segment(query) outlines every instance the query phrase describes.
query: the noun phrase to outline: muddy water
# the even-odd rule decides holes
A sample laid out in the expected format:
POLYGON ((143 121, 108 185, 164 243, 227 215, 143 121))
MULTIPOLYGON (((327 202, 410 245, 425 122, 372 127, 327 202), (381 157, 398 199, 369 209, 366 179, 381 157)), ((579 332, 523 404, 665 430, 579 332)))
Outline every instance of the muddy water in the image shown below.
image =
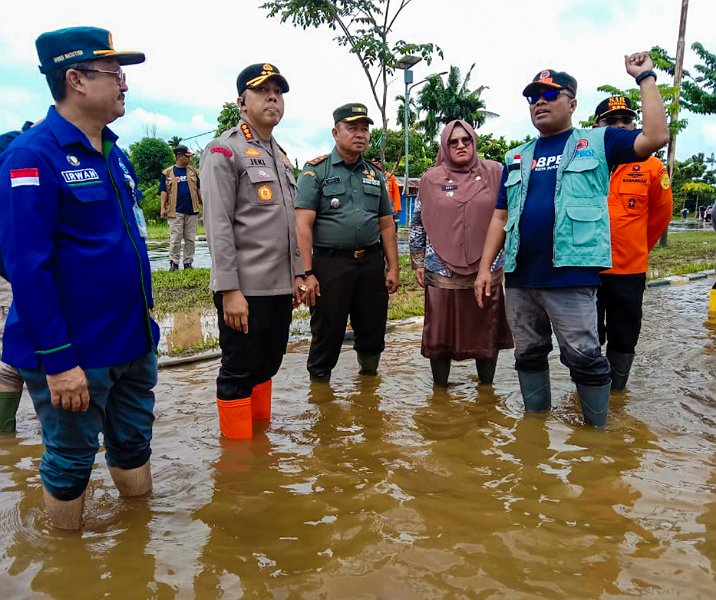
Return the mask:
POLYGON ((303 345, 289 353, 275 382, 275 413, 270 425, 250 443, 225 443, 218 440, 213 394, 216 361, 160 372, 154 450, 155 493, 149 500, 119 501, 100 455, 89 487, 86 530, 80 535, 52 531, 43 513, 37 471, 41 450, 38 427, 26 401, 21 407, 18 437, 0 439, 0 596, 4 598, 526 598, 716 598, 716 323, 705 320, 710 279, 688 284, 647 290, 646 322, 629 392, 615 397, 606 432, 583 428, 566 370, 553 359, 555 410, 547 417, 524 417, 509 351, 502 354, 495 387, 477 387, 469 363, 455 365, 449 390, 433 392, 426 362, 419 354, 420 328, 402 329, 391 334, 379 378, 357 377, 353 352, 347 346, 330 386, 308 386, 303 345))

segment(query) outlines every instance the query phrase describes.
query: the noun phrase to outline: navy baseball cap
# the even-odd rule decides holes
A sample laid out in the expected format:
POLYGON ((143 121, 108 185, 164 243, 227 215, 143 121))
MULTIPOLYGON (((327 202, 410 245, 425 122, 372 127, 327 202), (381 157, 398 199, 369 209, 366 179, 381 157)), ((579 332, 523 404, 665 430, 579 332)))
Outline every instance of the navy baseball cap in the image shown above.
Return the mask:
POLYGON ((289 86, 287 81, 280 73, 279 69, 275 66, 269 63, 259 63, 250 65, 241 71, 237 78, 237 90, 240 96, 247 89, 251 89, 259 86, 268 80, 274 79, 284 93, 289 92, 289 86))
POLYGON ((550 69, 544 69, 535 76, 532 82, 525 87, 522 93, 525 97, 530 96, 542 89, 546 88, 550 88, 559 90, 564 89, 569 91, 576 96, 577 86, 577 80, 566 72, 561 72, 550 69))
POLYGON ((66 28, 44 33, 39 36, 35 43, 40 63, 39 68, 42 74, 47 74, 55 70, 67 67, 79 62, 107 58, 116 58, 121 66, 141 63, 145 61, 144 53, 133 51, 118 51, 113 48, 112 34, 105 29, 94 27, 83 26, 66 28))

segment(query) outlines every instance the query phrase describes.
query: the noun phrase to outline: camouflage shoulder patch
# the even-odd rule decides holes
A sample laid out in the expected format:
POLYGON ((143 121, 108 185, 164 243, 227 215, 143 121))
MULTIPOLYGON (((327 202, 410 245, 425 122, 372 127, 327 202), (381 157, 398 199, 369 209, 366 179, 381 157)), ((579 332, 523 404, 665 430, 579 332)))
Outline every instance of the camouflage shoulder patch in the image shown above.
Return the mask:
POLYGON ((315 166, 321 163, 327 159, 329 155, 322 155, 310 160, 305 163, 312 166, 315 166))

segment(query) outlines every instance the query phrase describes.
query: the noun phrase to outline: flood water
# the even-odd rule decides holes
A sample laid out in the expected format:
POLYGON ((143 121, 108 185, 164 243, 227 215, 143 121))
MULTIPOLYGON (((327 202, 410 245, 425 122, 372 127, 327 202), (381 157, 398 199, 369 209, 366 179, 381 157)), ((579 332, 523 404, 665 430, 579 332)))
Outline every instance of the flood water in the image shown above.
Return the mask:
POLYGON ((305 369, 306 345, 293 347, 275 381, 274 418, 250 443, 219 440, 214 398, 215 361, 162 370, 158 387, 153 465, 155 489, 151 499, 119 500, 100 454, 88 491, 87 525, 82 534, 52 531, 42 510, 38 465, 42 450, 38 425, 26 398, 20 408, 18 436, 0 438, 0 598, 15 598, 599 598, 715 598, 716 583, 716 321, 706 321, 711 279, 646 290, 644 329, 628 392, 615 396, 605 432, 583 427, 566 369, 552 357, 554 410, 549 416, 524 416, 510 350, 501 354, 495 387, 477 386, 470 363, 454 364, 448 391, 433 391, 427 361, 419 355, 420 327, 398 328, 390 335, 378 378, 358 377, 353 351, 347 345, 330 385, 309 385, 305 369))

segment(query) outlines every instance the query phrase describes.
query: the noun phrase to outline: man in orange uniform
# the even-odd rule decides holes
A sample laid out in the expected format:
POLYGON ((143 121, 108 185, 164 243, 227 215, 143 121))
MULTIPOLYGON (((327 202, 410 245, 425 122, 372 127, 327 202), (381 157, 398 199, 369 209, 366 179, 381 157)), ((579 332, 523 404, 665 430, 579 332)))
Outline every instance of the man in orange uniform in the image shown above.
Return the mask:
MULTIPOLYGON (((645 288, 649 253, 668 225, 671 218, 673 203, 671 185, 666 169, 660 160, 653 156, 642 162, 619 165, 611 174, 608 200, 610 221, 612 253, 612 268, 603 272, 597 298, 599 338, 602 344, 607 343, 607 354, 611 367, 611 391, 620 391, 625 388, 634 357, 641 326, 643 293, 645 288)), ((604 100, 597 106, 595 113, 595 127, 613 126, 633 130, 636 113, 627 97, 615 96, 604 100)))

